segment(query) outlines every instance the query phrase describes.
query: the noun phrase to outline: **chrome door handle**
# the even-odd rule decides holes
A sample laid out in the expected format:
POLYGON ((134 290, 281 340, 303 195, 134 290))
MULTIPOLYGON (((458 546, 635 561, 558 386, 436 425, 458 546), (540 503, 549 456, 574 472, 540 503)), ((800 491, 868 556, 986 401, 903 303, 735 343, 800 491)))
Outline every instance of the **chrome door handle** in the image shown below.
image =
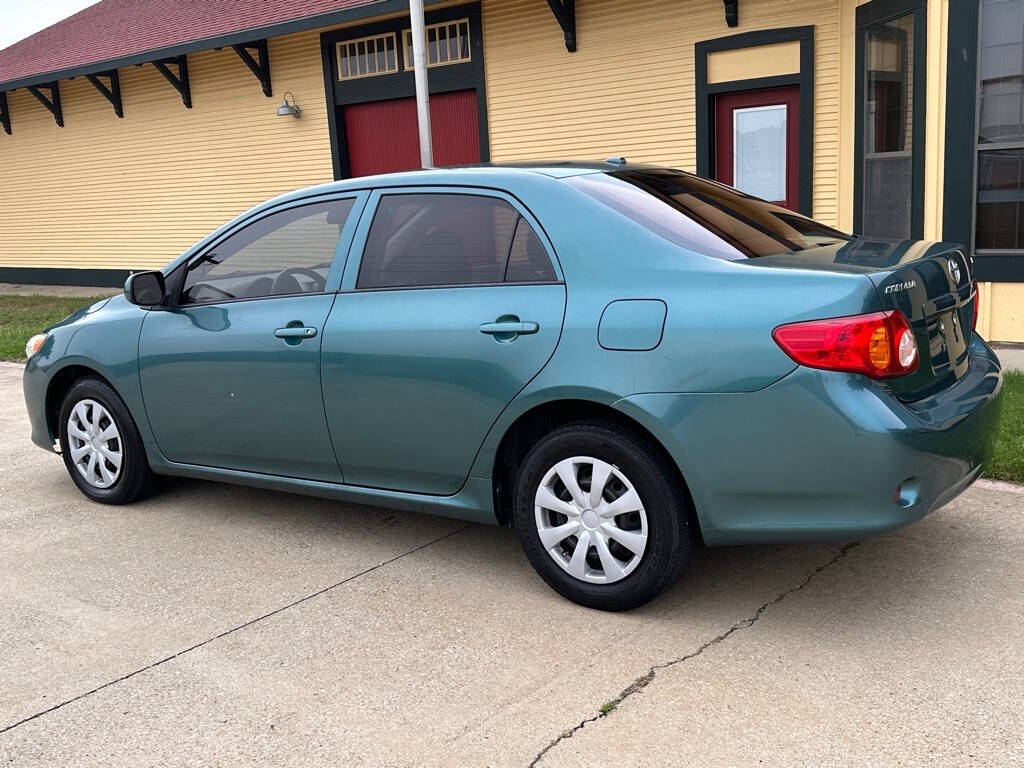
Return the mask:
POLYGON ((503 334, 518 335, 536 334, 539 330, 539 325, 535 322, 491 322, 480 325, 480 332, 484 334, 493 335, 503 334))
POLYGON ((274 331, 274 336, 278 338, 283 338, 287 339, 292 338, 311 338, 317 336, 317 329, 313 327, 293 326, 283 328, 279 328, 274 331))

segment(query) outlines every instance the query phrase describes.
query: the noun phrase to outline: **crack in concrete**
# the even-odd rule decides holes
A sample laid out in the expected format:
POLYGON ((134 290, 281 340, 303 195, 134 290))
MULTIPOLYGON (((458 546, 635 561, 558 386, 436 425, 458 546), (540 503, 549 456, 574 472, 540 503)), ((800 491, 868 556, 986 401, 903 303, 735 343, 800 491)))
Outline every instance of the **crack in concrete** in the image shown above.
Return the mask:
POLYGON ((207 645, 213 642, 279 614, 289 609, 314 599, 328 592, 384 567, 471 528, 474 524, 470 523, 372 566, 321 589, 302 597, 262 615, 230 628, 191 646, 119 677, 22 719, 10 725, 0 728, 0 735, 112 686, 141 674, 207 645))
POLYGON ((735 623, 723 632, 707 641, 686 655, 654 665, 644 674, 637 678, 616 697, 602 706, 601 710, 561 733, 541 750, 528 765, 528 768, 535 768, 548 752, 564 741, 571 738, 579 731, 588 725, 609 716, 623 701, 647 687, 655 678, 657 671, 677 665, 699 656, 708 649, 722 642, 739 630, 746 629, 756 623, 767 609, 783 600, 790 595, 803 589, 819 574, 845 557, 860 542, 853 542, 843 546, 833 558, 816 568, 800 583, 782 592, 758 608, 753 615, 735 623))

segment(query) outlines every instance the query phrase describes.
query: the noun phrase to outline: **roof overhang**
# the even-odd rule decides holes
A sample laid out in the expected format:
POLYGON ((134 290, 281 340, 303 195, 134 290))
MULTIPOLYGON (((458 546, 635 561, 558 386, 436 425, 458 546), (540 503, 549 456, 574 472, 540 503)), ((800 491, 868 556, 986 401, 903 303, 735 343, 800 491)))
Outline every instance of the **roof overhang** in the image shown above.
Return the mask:
MULTIPOLYGON (((118 68, 175 58, 195 52, 250 43, 255 40, 291 34, 389 14, 408 13, 408 0, 373 0, 366 4, 300 18, 284 22, 241 30, 220 36, 203 38, 171 46, 146 50, 116 58, 98 61, 66 69, 44 72, 0 82, 0 91, 8 91, 18 88, 33 86, 84 75, 104 73, 118 68)), ((424 0, 426 5, 432 5, 445 0, 424 0)))

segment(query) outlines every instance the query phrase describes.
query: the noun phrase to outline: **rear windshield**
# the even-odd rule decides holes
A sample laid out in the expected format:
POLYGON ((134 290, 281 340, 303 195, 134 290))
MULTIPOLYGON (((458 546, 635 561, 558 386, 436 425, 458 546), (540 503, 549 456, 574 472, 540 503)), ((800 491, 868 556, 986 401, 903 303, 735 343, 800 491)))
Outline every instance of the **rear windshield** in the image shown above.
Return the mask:
POLYGON ((744 194, 724 185, 683 172, 669 169, 620 170, 619 171, 570 177, 566 181, 590 196, 673 243, 702 254, 729 260, 784 254, 851 240, 850 236, 785 208, 744 194))

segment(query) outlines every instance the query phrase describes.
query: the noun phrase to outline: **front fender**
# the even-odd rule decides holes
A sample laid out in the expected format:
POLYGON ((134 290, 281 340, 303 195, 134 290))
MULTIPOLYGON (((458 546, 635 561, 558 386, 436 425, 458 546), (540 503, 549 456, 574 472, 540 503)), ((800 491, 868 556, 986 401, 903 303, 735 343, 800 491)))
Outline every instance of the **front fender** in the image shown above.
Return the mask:
POLYGON ((49 331, 50 336, 41 351, 30 360, 26 368, 24 382, 26 401, 33 424, 33 441, 41 445, 44 437, 37 423, 41 411, 48 448, 55 437, 53 425, 47 423, 45 410, 48 389, 60 373, 72 367, 86 368, 104 378, 122 398, 133 417, 144 442, 153 442, 152 432, 142 399, 138 366, 138 340, 147 311, 129 303, 120 296, 90 308, 87 312, 78 313, 49 331))

